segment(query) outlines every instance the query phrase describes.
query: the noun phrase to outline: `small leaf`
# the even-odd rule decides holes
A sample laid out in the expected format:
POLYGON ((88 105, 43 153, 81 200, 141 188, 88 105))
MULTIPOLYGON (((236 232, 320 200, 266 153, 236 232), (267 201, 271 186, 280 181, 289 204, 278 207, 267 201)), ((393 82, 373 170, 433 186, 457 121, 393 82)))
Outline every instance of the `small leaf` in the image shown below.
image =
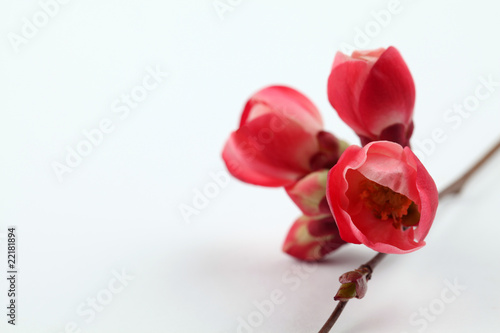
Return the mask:
POLYGON ((334 298, 334 300, 339 301, 346 301, 356 297, 356 284, 353 282, 349 283, 342 284, 334 298))

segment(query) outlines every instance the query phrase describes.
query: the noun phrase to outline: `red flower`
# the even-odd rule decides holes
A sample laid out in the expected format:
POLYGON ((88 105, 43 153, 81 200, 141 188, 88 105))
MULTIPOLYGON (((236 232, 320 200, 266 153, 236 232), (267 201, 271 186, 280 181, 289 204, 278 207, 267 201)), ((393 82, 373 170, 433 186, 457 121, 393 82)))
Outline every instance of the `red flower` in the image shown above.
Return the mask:
POLYGON ((336 165, 329 171, 327 187, 327 199, 338 226, 340 235, 344 241, 357 244, 363 243, 374 250, 385 253, 406 253, 414 251, 425 245, 424 240, 432 224, 438 206, 438 194, 435 183, 420 161, 408 147, 403 148, 398 144, 385 141, 371 142, 364 147, 350 146, 344 153, 336 165))
POLYGON ((237 178, 245 182, 258 185, 275 187, 290 185, 312 171, 331 167, 338 160, 339 152, 339 142, 332 134, 322 131, 323 125, 321 117, 317 109, 309 99, 294 89, 282 86, 271 86, 260 91, 251 97, 244 108, 240 123, 239 129, 232 133, 223 150, 223 158, 230 173, 237 178))
POLYGON ((355 51, 350 57, 338 52, 335 58, 333 66, 328 82, 328 95, 330 103, 338 113, 341 119, 349 125, 360 137, 363 145, 372 141, 385 140, 396 142, 404 146, 408 145, 413 129, 412 117, 415 99, 415 87, 410 71, 398 51, 394 47, 390 47, 386 50, 380 49, 369 51, 355 51))
POLYGON ((312 217, 304 215, 295 221, 290 230, 283 245, 283 251, 288 254, 298 259, 309 261, 316 261, 322 258, 327 254, 337 249, 346 243, 340 238, 338 229, 332 216, 328 215, 323 217, 312 217))

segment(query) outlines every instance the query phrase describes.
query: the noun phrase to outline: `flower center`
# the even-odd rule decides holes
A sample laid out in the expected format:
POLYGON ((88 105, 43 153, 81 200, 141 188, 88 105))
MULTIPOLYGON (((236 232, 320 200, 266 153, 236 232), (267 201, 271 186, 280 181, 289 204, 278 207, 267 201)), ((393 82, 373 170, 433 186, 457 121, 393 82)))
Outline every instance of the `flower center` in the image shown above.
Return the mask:
POLYGON ((406 230, 406 228, 418 225, 420 218, 417 205, 407 197, 375 182, 365 179, 360 183, 360 198, 364 203, 365 207, 372 211, 374 216, 379 219, 384 221, 390 219, 393 221, 393 226, 397 229, 401 229, 406 230))

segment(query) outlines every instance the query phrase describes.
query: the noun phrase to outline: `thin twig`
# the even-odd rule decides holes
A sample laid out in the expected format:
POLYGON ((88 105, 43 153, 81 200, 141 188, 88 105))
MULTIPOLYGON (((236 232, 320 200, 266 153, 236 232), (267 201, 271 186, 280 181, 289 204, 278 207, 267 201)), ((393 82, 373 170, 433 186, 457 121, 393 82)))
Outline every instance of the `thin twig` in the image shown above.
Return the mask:
POLYGON ((484 164, 489 161, 494 154, 500 149, 500 141, 498 141, 496 145, 492 148, 473 166, 465 173, 462 176, 439 193, 439 200, 446 196, 459 194, 463 188, 465 184, 484 164))
MULTIPOLYGON (((386 258, 387 254, 385 253, 379 253, 376 255, 369 261, 364 265, 362 266, 368 267, 372 273, 374 269, 385 256, 386 258)), ((368 281, 371 277, 371 274, 368 278, 368 281)))
POLYGON ((347 304, 347 301, 338 301, 337 305, 332 314, 324 325, 319 332, 320 333, 326 333, 330 332, 331 329, 337 320, 340 316, 343 310, 347 304))

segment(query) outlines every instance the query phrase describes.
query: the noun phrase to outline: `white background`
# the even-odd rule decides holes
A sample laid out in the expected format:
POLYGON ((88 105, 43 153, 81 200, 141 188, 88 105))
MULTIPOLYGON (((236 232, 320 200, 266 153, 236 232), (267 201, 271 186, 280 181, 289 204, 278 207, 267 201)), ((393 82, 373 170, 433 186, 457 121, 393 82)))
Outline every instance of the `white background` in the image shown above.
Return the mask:
MULTIPOLYGON (((338 276, 368 260, 375 253, 360 246, 346 246, 320 264, 307 266, 312 273, 303 273, 301 264, 279 251, 290 224, 301 214, 281 189, 254 187, 232 179, 198 214, 184 220, 178 209, 184 204, 192 206, 196 192, 211 183, 210 172, 226 172, 220 156, 224 142, 237 125, 244 102, 254 91, 271 84, 286 84, 301 90, 319 106, 328 130, 355 144, 358 138, 339 119, 327 101, 326 82, 335 53, 344 42, 360 48, 397 47, 408 64, 417 86, 415 146, 430 139, 437 128, 445 132, 445 142, 428 144, 424 162, 440 189, 462 173, 499 138, 500 86, 457 124, 444 120, 447 110, 473 97, 482 77, 500 81, 500 47, 498 41, 500 7, 497 1, 461 1, 401 0, 398 14, 392 14, 389 24, 377 30, 372 12, 387 9, 389 1, 232 1, 232 10, 219 16, 211 0, 157 1, 121 0, 74 0, 60 6, 58 13, 15 51, 8 33, 22 34, 23 25, 42 9, 37 1, 0 0, 0 153, 0 217, 1 247, 0 332, 52 333, 71 332, 203 332, 214 333, 237 332, 239 316, 246 320, 257 312, 255 302, 265 302, 277 288, 285 298, 252 332, 317 332, 333 309, 338 276), (19 247, 18 326, 6 325, 6 226, 17 225, 19 247), (53 162, 65 163, 68 146, 75 148, 85 138, 81 131, 95 129, 105 117, 113 121, 114 129, 61 183, 52 168, 53 162), (125 120, 113 111, 112 103, 141 84, 149 68, 157 67, 170 74, 125 120), (115 272, 124 271, 135 278, 92 318, 77 314, 77 309, 96 296, 104 297, 115 272), (370 41, 355 42, 356 35, 372 26, 370 41)), ((377 268, 365 299, 350 302, 336 327, 336 332, 496 332, 500 323, 500 272, 498 238, 500 227, 498 204, 500 196, 499 154, 476 176, 459 197, 442 202, 425 248, 410 255, 389 257, 377 268), (446 280, 468 287, 441 310, 439 300, 446 291, 446 280), (425 321, 418 311, 431 305, 441 313, 425 321)))

